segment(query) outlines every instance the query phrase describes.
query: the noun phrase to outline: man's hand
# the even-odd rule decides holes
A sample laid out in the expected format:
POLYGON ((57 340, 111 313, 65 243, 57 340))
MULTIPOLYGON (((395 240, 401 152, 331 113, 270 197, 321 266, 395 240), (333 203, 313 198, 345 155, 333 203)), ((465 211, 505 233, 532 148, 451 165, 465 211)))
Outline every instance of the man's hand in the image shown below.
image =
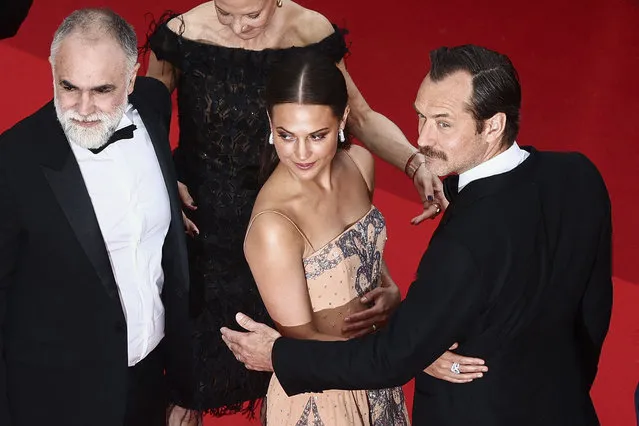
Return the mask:
MULTIPOLYGON (((423 212, 411 220, 411 224, 416 225, 429 218, 435 218, 439 213, 447 208, 449 204, 444 195, 442 183, 438 176, 430 172, 427 168, 426 163, 418 168, 413 178, 413 182, 420 196, 423 207, 423 212)), ((422 155, 420 153, 418 157, 422 155)))
POLYGON ((231 330, 225 327, 221 328, 222 338, 225 343, 234 354, 237 360, 245 365, 246 368, 251 370, 273 372, 273 368, 271 354, 275 340, 281 336, 277 331, 261 323, 257 323, 247 316, 239 312, 236 316, 237 323, 249 333, 240 332, 231 330))
POLYGON ((380 286, 367 293, 361 298, 361 302, 365 304, 371 304, 372 306, 365 310, 349 316, 344 319, 345 324, 342 329, 342 333, 350 338, 360 337, 376 330, 386 324, 390 316, 395 309, 401 302, 401 294, 396 285, 391 286, 380 286))
POLYGON ((453 383, 469 383, 476 379, 483 377, 483 373, 487 372, 488 368, 484 364, 484 360, 476 358, 466 357, 450 352, 459 346, 455 343, 439 358, 423 371, 433 377, 453 383), (455 362, 458 368, 459 373, 454 373, 452 367, 455 362))

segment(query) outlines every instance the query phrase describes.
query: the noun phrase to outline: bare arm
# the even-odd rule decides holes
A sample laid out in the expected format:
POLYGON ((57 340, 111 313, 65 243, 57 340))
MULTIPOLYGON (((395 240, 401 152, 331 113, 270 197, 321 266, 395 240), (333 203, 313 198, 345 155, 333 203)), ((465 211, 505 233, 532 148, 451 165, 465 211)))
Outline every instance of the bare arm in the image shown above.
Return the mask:
POLYGON ((261 296, 270 315, 282 335, 299 339, 332 341, 345 339, 341 337, 323 333, 315 322, 303 265, 305 242, 293 225, 284 218, 274 213, 266 213, 257 218, 248 230, 244 248, 246 258, 256 282, 261 296))
POLYGON ((399 127, 386 117, 375 111, 369 106, 347 71, 343 60, 337 63, 346 80, 351 111, 348 118, 349 129, 354 136, 365 144, 368 149, 389 163, 403 171, 407 161, 417 149, 407 139, 399 127))
POLYGON ((346 79, 349 98, 350 113, 348 119, 349 128, 352 134, 363 143, 375 154, 404 172, 411 178, 420 196, 424 208, 421 214, 412 219, 412 224, 417 224, 425 219, 435 217, 442 207, 446 205, 443 193, 441 181, 425 167, 425 158, 407 139, 398 126, 385 116, 375 111, 369 106, 347 71, 343 60, 337 64, 346 79))
POLYGON ((162 82, 168 89, 171 94, 175 90, 179 76, 179 70, 167 61, 162 61, 158 60, 155 54, 151 51, 149 58, 149 63, 146 76, 154 78, 162 82))

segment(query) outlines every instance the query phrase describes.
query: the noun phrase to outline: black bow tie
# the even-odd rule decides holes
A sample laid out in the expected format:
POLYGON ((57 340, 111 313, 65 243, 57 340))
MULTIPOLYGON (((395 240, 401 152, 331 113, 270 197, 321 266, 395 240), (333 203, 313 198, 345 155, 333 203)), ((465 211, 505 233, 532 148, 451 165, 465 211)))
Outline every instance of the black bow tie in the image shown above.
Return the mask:
POLYGON ((132 124, 125 127, 115 131, 113 134, 105 144, 98 148, 93 149, 89 149, 92 153, 96 154, 102 151, 111 144, 119 140, 126 139, 132 139, 134 135, 134 131, 136 130, 136 125, 132 124))
POLYGON ((458 187, 459 175, 450 175, 444 179, 443 184, 444 194, 447 200, 452 204, 456 198, 458 194, 458 187))

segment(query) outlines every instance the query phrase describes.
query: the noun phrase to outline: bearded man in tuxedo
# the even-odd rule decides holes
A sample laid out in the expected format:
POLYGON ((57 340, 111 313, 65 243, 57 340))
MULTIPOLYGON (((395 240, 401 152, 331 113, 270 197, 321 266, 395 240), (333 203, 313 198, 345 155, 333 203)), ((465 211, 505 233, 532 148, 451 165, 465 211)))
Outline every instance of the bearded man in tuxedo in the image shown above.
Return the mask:
POLYGON ((157 80, 137 77, 137 39, 133 28, 114 12, 104 9, 83 9, 70 14, 56 31, 51 47, 54 99, 0 136, 0 423, 4 426, 85 426, 164 426, 168 397, 177 403, 183 390, 191 388, 188 312, 188 275, 184 231, 168 137, 171 106, 169 91, 157 80))

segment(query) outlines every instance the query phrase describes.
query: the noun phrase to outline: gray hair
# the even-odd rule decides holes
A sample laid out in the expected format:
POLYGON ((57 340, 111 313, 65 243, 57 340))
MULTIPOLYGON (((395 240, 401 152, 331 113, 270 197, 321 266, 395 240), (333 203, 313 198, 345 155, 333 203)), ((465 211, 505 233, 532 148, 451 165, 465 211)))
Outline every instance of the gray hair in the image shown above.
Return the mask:
POLYGON ((75 33, 79 33, 88 37, 96 40, 102 36, 106 35, 110 37, 120 45, 127 58, 127 65, 132 69, 137 62, 138 55, 137 38, 134 28, 120 16, 111 10, 106 8, 86 8, 75 11, 67 17, 63 21, 56 31, 51 45, 50 56, 53 61, 58 51, 63 40, 68 36, 75 33))

